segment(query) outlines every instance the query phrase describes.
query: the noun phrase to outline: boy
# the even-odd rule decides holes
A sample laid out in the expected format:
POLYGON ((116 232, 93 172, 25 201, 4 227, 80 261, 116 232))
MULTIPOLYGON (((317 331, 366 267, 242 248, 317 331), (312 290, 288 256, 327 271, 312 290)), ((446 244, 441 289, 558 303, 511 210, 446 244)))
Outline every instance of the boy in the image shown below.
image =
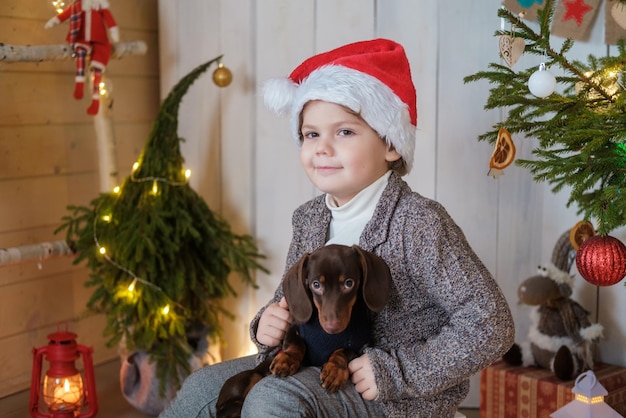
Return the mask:
MULTIPOLYGON (((319 384, 319 368, 306 368, 287 378, 269 376, 257 383, 248 394, 242 410, 243 417, 452 417, 469 390, 469 377, 502 356, 513 344, 514 326, 508 305, 495 281, 470 247, 461 231, 441 205, 412 191, 400 177, 412 169, 417 116, 416 97, 408 61, 402 46, 390 40, 376 39, 347 45, 307 59, 286 78, 269 80, 264 87, 265 104, 277 114, 290 116, 292 135, 301 148, 300 160, 309 179, 323 194, 300 206, 293 214, 293 235, 287 258, 286 270, 304 254, 329 243, 355 244, 382 257, 388 263, 394 284, 387 306, 372 319, 373 344, 349 364, 352 382, 336 393, 327 393, 319 384)), ((251 321, 251 337, 260 350, 257 358, 237 359, 201 369, 187 379, 173 404, 162 417, 213 416, 215 401, 224 380, 275 354, 292 320, 280 285, 271 301, 251 321)))

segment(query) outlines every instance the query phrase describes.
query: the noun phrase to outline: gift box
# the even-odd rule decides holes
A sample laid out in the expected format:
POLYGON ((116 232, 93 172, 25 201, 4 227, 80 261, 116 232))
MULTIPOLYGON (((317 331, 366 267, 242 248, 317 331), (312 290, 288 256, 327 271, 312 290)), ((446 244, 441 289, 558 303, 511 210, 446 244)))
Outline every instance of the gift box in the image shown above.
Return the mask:
MULTIPOLYGON (((480 418, 547 418, 554 412, 574 399, 572 391, 576 378, 568 381, 561 381, 550 370, 534 367, 524 367, 510 366, 500 360, 480 372, 480 418)), ((622 416, 626 416, 626 368, 597 362, 593 370, 599 382, 609 393, 603 400, 622 416)))

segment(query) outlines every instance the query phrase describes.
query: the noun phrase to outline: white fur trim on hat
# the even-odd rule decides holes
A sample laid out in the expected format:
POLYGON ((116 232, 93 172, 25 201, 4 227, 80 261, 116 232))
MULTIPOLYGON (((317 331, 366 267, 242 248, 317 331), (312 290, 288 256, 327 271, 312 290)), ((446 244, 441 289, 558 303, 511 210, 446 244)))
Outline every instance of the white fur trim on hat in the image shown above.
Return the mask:
POLYGON ((263 95, 266 106, 278 116, 289 116, 292 138, 300 145, 300 113, 307 102, 314 100, 321 100, 345 106, 359 115, 403 157, 408 171, 413 167, 416 127, 412 124, 408 106, 384 83, 369 74, 339 65, 326 65, 313 70, 299 85, 288 78, 270 79, 264 84, 263 95))
POLYGON ((265 104, 272 112, 278 116, 283 117, 288 115, 295 100, 295 97, 299 86, 289 78, 274 78, 266 81, 263 88, 263 95, 265 104))

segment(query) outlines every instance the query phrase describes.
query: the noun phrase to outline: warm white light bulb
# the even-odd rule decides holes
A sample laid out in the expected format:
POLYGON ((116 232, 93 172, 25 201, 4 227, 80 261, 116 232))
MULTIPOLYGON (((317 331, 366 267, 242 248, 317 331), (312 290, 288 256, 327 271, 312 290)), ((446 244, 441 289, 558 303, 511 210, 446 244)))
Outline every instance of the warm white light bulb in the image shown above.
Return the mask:
POLYGON ((99 250, 100 254, 104 255, 105 253, 106 255, 106 251, 105 247, 100 247, 99 250))
POLYGON ((165 306, 162 311, 164 315, 168 315, 169 311, 170 311, 170 307, 169 304, 165 306))
POLYGON ((120 193, 120 189, 121 190, 119 186, 115 186, 113 190, 113 192, 117 194, 120 193))
POLYGON ((102 215, 102 220, 106 222, 110 222, 111 220, 111 216, 109 215, 104 215, 103 217, 102 215))
POLYGON ((185 170, 185 178, 188 179, 189 179, 191 175, 191 171, 192 170, 189 169, 185 170))
POLYGON ((132 171, 136 171, 139 167, 139 163, 137 162, 135 162, 132 167, 132 171))
POLYGON ((128 291, 131 292, 133 292, 135 288, 137 280, 136 278, 135 278, 128 287, 128 291))
POLYGON ((65 2, 60 0, 54 0, 50 3, 52 3, 52 5, 58 14, 59 13, 63 12, 65 6, 65 2))
POLYGON ((158 184, 156 180, 153 182, 151 193, 154 195, 158 194, 158 184))

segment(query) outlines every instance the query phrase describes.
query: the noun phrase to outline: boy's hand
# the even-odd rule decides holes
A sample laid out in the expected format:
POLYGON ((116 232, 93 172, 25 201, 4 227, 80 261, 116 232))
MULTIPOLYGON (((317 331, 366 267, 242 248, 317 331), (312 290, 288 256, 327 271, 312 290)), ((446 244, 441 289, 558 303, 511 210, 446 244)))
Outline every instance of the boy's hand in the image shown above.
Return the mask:
POLYGON ((364 400, 372 400, 376 399, 378 395, 378 390, 368 354, 363 354, 363 355, 352 360, 348 365, 351 375, 351 379, 354 384, 356 389, 361 395, 364 400))
POLYGON ((281 343, 289 327, 293 321, 293 319, 288 309, 287 303, 284 297, 277 303, 274 303, 268 306, 260 317, 256 335, 258 342, 269 347, 276 347, 281 343))

